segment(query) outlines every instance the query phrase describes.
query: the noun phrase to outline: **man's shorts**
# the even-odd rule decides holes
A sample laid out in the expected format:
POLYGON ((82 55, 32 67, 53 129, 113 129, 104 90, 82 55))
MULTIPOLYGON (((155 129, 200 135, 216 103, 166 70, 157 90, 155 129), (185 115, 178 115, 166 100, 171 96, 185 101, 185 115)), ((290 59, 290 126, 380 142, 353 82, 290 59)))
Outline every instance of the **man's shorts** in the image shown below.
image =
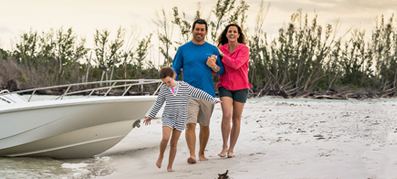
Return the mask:
POLYGON ((233 99, 235 101, 243 103, 246 103, 248 96, 248 89, 237 90, 233 91, 227 89, 223 87, 221 87, 218 89, 220 98, 225 97, 229 97, 233 99))
POLYGON ((203 99, 191 97, 188 103, 188 118, 186 124, 191 123, 199 123, 203 126, 209 126, 210 122, 210 119, 212 115, 212 113, 214 109, 214 104, 203 99))

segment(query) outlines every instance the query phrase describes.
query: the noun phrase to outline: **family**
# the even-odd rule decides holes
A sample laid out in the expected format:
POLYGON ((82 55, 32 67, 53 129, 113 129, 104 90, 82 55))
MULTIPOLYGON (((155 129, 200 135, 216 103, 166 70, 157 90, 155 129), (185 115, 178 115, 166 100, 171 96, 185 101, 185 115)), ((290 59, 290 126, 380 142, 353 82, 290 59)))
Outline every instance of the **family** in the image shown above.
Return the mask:
POLYGON ((245 44, 245 38, 241 28, 236 24, 228 24, 217 40, 217 47, 205 41, 208 30, 207 24, 205 20, 199 19, 193 23, 192 28, 193 40, 179 47, 175 56, 172 67, 165 67, 161 69, 159 75, 164 84, 160 89, 157 99, 147 118, 142 122, 146 125, 151 124, 151 121, 156 115, 165 102, 165 107, 162 116, 162 139, 160 143, 160 153, 155 165, 159 168, 161 168, 165 150, 168 143, 170 140, 170 150, 167 171, 173 172, 172 166, 176 155, 177 147, 177 143, 182 131, 186 129, 185 136, 190 155, 187 160, 188 164, 193 164, 197 162, 196 155, 196 125, 198 122, 200 129, 198 136, 199 140, 198 160, 203 161, 208 161, 204 153, 210 134, 209 125, 215 103, 221 103, 223 113, 221 127, 223 143, 222 148, 218 156, 231 158, 236 156, 234 150, 240 131, 241 115, 248 96, 248 90, 251 86, 248 80, 249 49, 245 44), (214 99, 215 95, 213 84, 212 74, 220 75, 217 85, 220 100, 214 99), (178 81, 179 76, 183 71, 183 81, 178 81))

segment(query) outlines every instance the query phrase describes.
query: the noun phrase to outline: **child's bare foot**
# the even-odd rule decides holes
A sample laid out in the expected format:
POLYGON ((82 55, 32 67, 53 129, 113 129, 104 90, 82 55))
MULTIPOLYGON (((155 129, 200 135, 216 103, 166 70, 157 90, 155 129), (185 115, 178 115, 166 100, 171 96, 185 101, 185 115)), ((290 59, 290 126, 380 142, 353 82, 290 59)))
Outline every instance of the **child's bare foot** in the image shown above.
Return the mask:
POLYGON ((156 166, 159 168, 161 168, 162 160, 163 159, 159 157, 156 163, 156 166))
POLYGON ((217 155, 220 157, 226 157, 227 151, 227 149, 222 149, 222 151, 217 155))
POLYGON ((188 163, 191 164, 195 164, 196 162, 196 161, 195 157, 190 156, 187 160, 188 163))
POLYGON ((208 159, 203 155, 199 155, 199 160, 202 161, 208 161, 208 159))

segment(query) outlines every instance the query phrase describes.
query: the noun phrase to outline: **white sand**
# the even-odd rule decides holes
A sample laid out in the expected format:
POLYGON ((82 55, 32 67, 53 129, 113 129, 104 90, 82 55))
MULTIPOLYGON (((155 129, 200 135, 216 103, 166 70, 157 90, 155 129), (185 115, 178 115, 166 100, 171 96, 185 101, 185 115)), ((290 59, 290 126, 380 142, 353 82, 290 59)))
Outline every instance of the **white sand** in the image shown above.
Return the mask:
POLYGON ((315 100, 290 100, 270 99, 262 100, 254 99, 247 102, 242 119, 242 127, 235 151, 236 158, 221 158, 217 156, 221 149, 222 142, 220 128, 221 114, 221 108, 218 103, 212 117, 211 128, 211 135, 207 148, 206 155, 210 161, 187 164, 188 151, 183 131, 178 144, 178 150, 173 167, 176 172, 166 172, 169 148, 167 148, 162 168, 158 169, 155 165, 159 150, 158 148, 161 137, 161 121, 157 120, 151 125, 135 129, 122 141, 103 155, 110 156, 114 170, 112 174, 97 178, 106 179, 143 178, 147 179, 168 178, 190 178, 199 179, 206 178, 210 179, 217 178, 218 174, 229 170, 229 177, 233 179, 298 178, 397 178, 397 100, 387 100, 355 101, 357 100, 341 101, 315 100))

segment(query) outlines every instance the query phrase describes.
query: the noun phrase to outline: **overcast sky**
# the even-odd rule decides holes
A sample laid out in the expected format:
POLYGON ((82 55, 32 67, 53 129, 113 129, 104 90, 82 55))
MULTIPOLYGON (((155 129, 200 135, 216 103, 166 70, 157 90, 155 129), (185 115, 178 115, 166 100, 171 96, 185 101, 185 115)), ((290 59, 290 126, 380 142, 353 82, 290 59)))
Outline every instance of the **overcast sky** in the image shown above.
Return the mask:
MULTIPOLYGON (((215 0, 102 0, 0 0, 0 48, 10 49, 10 41, 16 38, 22 31, 26 32, 32 29, 41 32, 43 31, 48 32, 50 28, 57 29, 63 26, 64 30, 70 27, 80 36, 87 37, 87 45, 92 44, 92 38, 96 29, 109 29, 114 35, 117 29, 121 26, 126 28, 134 24, 138 24, 143 34, 155 31, 152 19, 156 19, 156 12, 164 8, 166 12, 171 13, 172 7, 176 6, 187 14, 188 18, 191 20, 197 8, 197 3, 201 2, 201 9, 206 16, 214 6, 216 2, 215 0)), ((375 24, 374 17, 384 14, 388 19, 393 12, 397 12, 397 0, 275 0, 273 1, 265 1, 266 5, 271 2, 270 8, 264 24, 264 30, 273 37, 275 37, 279 28, 290 21, 290 16, 300 8, 312 18, 315 10, 318 15, 318 24, 323 25, 327 23, 334 23, 336 19, 339 19, 341 24, 341 32, 353 26, 357 28, 365 29, 367 33, 371 31, 375 24)), ((258 13, 261 0, 245 0, 249 6, 247 25, 252 29, 254 26, 255 18, 258 13)), ((241 0, 237 0, 238 5, 241 0)))

